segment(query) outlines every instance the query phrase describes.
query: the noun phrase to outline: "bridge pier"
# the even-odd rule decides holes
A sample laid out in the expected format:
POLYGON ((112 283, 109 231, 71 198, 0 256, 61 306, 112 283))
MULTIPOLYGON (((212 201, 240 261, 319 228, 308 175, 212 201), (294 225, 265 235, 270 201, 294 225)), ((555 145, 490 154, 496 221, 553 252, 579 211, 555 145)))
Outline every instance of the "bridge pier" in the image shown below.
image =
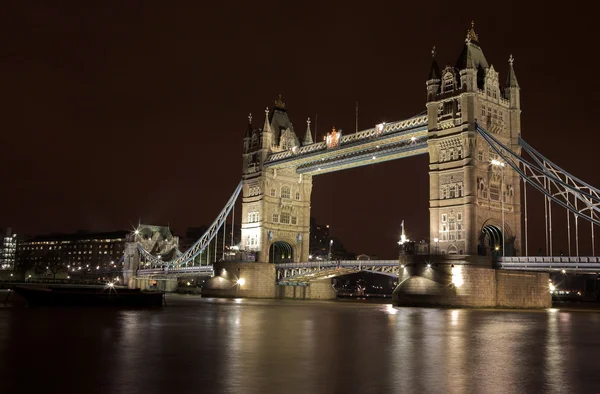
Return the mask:
POLYGON ((278 285, 278 298, 304 299, 309 300, 335 300, 337 297, 337 292, 333 287, 333 283, 332 279, 322 279, 309 282, 308 284, 300 286, 286 285, 278 285))
POLYGON ((511 271, 494 269, 490 257, 472 256, 449 256, 404 256, 400 261, 399 283, 393 294, 393 303, 397 306, 431 306, 456 307, 551 308, 551 296, 549 292, 549 274, 541 272, 511 271))

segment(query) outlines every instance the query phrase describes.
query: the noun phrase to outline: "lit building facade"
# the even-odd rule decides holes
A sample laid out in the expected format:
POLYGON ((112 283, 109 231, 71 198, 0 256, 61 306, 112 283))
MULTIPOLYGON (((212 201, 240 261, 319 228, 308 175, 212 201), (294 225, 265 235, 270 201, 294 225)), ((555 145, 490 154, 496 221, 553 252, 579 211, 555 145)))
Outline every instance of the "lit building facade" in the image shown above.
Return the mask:
POLYGON ((25 271, 37 271, 38 274, 45 273, 45 267, 51 273, 67 273, 76 274, 117 268, 123 255, 125 243, 131 233, 127 231, 113 231, 115 232, 65 234, 36 236, 19 243, 17 250, 17 266, 25 271))
POLYGON ((14 268, 16 260, 16 254, 18 241, 17 240, 17 235, 12 233, 12 229, 8 227, 0 245, 0 269, 5 270, 11 270, 14 268))

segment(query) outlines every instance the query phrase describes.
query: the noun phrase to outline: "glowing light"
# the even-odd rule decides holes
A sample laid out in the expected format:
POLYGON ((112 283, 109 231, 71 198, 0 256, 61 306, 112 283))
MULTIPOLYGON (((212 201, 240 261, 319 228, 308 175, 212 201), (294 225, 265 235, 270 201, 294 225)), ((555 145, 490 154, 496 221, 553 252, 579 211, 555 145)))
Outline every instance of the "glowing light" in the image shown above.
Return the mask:
POLYGON ((416 137, 412 136, 414 137, 411 137, 411 141, 414 142, 416 141, 416 137))
POLYGON ((244 278, 240 278, 237 280, 237 284, 241 286, 243 286, 245 284, 245 280, 244 278))
POLYGON ((113 288, 114 287, 114 283, 110 282, 108 283, 108 287, 113 288))
POLYGON ((427 263, 427 268, 431 268, 431 264, 429 263, 427 263))
POLYGON ((564 269, 563 268, 561 272, 564 274, 566 273, 566 270, 564 269))
POLYGON ((401 268, 405 268, 405 265, 403 264, 401 264, 401 268))
POLYGON ((188 286, 190 286, 191 283, 189 281, 185 284, 188 286))
POLYGON ((453 283, 455 287, 459 287, 463 285, 464 282, 462 272, 462 266, 458 266, 451 267, 452 279, 452 283, 453 283))
POLYGON ((139 235, 139 230, 136 229, 134 232, 135 235, 139 235))
POLYGON ((498 251, 499 251, 500 247, 499 249, 499 246, 495 246, 495 250, 498 251))
POLYGON ((501 161, 494 159, 492 159, 491 162, 492 165, 503 167, 505 166, 505 163, 501 161))
POLYGON ((434 242, 436 243, 439 242, 439 238, 435 237, 437 238, 434 238, 434 242))
POLYGON ((376 156, 373 156, 372 159, 375 160, 376 158, 376 156))
POLYGON ((311 254, 309 254, 309 259, 312 259, 313 257, 313 255, 311 254))
POLYGON ((551 293, 555 291, 556 289, 554 284, 550 283, 549 284, 549 289, 551 293))

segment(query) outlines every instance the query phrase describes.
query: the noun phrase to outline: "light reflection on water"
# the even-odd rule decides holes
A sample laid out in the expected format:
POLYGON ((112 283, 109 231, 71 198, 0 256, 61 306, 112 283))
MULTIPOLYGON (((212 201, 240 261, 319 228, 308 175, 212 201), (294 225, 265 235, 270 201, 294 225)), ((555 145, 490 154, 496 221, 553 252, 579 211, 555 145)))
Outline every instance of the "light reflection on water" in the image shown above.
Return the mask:
POLYGON ((194 297, 171 296, 167 307, 157 310, 77 309, 27 309, 7 308, 0 310, 0 393, 47 390, 51 381, 52 392, 75 393, 221 393, 426 393, 451 393, 600 392, 600 363, 596 362, 600 343, 598 332, 600 313, 547 311, 514 311, 401 308, 384 305, 347 302, 316 302, 261 300, 219 300, 194 297))

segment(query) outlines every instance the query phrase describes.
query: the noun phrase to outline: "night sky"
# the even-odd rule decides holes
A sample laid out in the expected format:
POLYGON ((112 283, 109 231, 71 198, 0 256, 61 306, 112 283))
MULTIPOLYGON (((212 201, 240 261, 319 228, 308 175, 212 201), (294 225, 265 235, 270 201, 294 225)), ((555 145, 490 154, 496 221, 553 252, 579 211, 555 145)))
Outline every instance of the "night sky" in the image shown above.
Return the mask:
MULTIPOLYGON (((131 2, 106 1, 93 5, 85 1, 35 2, 24 0, 2 4, 0 75, 1 102, 0 163, 2 170, 0 228, 11 227, 19 234, 127 229, 137 222, 169 225, 181 236, 187 227, 211 223, 235 188, 241 176, 243 138, 249 111, 254 114, 254 125, 262 127, 265 109, 281 93, 296 130, 302 139, 308 118, 318 114, 318 140, 333 126, 354 132, 355 101, 360 101, 359 130, 383 121, 402 120, 425 110, 425 84, 431 61, 431 47, 436 45, 440 67, 456 62, 472 19, 484 53, 505 82, 509 55, 514 54, 516 75, 522 90, 522 136, 551 160, 591 184, 600 187, 600 174, 597 169, 599 88, 597 42, 600 32, 596 14, 570 1, 552 9, 543 2, 415 2, 391 1, 382 6, 373 2, 195 2, 195 6, 158 1, 131 2)), ((352 251, 394 258, 401 220, 405 220, 409 239, 428 238, 428 159, 426 155, 314 177, 311 213, 352 251)), ((530 197, 530 252, 543 244, 543 200, 530 197)), ((566 250, 565 233, 556 229, 566 216, 563 210, 555 225, 555 251, 566 250)), ((588 223, 582 231, 582 251, 590 251, 588 223)))

